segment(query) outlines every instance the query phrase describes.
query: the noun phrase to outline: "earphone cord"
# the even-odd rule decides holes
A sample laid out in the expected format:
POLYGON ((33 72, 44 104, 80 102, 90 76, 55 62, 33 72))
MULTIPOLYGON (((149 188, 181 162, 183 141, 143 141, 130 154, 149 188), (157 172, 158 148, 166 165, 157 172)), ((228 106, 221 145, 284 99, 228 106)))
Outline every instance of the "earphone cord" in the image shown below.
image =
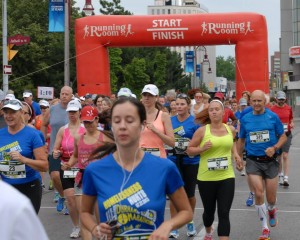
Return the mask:
POLYGON ((120 155, 120 151, 118 149, 118 156, 121 164, 123 175, 123 179, 122 184, 120 188, 120 192, 122 192, 124 187, 128 182, 134 170, 135 162, 136 162, 136 158, 139 148, 140 147, 138 147, 135 152, 134 157, 134 159, 131 171, 127 179, 126 178, 126 173, 123 167, 123 165, 124 165, 120 155))

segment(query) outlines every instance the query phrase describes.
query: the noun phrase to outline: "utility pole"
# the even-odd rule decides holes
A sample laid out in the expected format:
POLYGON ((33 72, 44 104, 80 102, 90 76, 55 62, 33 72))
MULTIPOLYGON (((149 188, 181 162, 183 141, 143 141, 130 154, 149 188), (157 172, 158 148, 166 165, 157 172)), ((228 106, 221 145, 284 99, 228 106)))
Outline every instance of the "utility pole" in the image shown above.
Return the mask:
POLYGON ((3 92, 6 94, 8 91, 8 74, 5 74, 3 68, 4 70, 4 66, 8 65, 8 61, 7 46, 7 25, 7 0, 2 0, 2 26, 3 44, 3 65, 2 69, 3 73, 3 92))
POLYGON ((64 32, 64 86, 69 86, 70 84, 70 72, 69 55, 70 55, 69 50, 69 27, 70 9, 70 1, 72 0, 65 0, 65 14, 64 19, 65 19, 64 23, 65 27, 64 32))

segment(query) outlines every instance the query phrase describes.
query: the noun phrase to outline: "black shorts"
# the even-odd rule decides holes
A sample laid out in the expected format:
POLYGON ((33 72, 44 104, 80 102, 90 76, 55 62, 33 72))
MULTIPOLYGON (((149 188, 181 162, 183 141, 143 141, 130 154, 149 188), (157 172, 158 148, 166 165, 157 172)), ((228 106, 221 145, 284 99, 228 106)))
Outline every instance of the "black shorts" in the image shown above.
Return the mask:
POLYGON ((37 179, 30 182, 22 184, 19 184, 11 185, 22 193, 29 198, 34 208, 37 215, 40 209, 42 196, 42 190, 41 181, 38 179, 37 179))
POLYGON ((197 183, 197 176, 198 172, 199 164, 183 164, 182 161, 181 156, 178 156, 177 159, 177 166, 179 170, 184 183, 184 188, 189 199, 195 196, 195 191, 197 183))
POLYGON ((54 159, 52 154, 50 155, 48 155, 49 167, 49 173, 53 172, 54 171, 60 171, 61 167, 61 160, 59 159, 54 159))
POLYGON ((60 177, 63 189, 64 190, 71 188, 74 188, 75 178, 66 178, 62 177, 64 176, 64 171, 60 169, 60 177))

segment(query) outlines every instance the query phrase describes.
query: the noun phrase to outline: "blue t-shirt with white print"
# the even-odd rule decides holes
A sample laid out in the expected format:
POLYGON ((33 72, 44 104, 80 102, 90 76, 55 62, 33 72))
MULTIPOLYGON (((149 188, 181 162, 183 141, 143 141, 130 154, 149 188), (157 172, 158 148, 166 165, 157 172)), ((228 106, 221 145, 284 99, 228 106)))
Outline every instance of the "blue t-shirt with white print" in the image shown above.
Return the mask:
POLYGON ((84 171, 83 182, 83 191, 85 195, 96 196, 98 201, 100 217, 100 222, 105 222, 113 220, 117 220, 120 227, 117 231, 117 236, 149 235, 160 226, 164 220, 164 216, 166 201, 166 195, 171 195, 184 185, 176 165, 168 159, 163 159, 147 153, 145 153, 144 157, 135 169, 131 172, 126 171, 117 163, 112 154, 100 160, 90 163, 84 171))

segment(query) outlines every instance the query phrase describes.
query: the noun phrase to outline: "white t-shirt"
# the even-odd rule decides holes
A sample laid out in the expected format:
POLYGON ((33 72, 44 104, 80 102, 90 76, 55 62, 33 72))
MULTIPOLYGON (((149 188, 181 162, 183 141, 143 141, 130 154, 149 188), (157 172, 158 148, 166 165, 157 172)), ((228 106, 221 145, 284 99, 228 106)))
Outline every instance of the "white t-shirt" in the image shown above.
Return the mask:
POLYGON ((32 205, 29 199, 11 186, 7 184, 0 180, 0 224, 0 236, 1 240, 47 240, 49 239, 45 231, 43 226, 34 210, 32 205))

